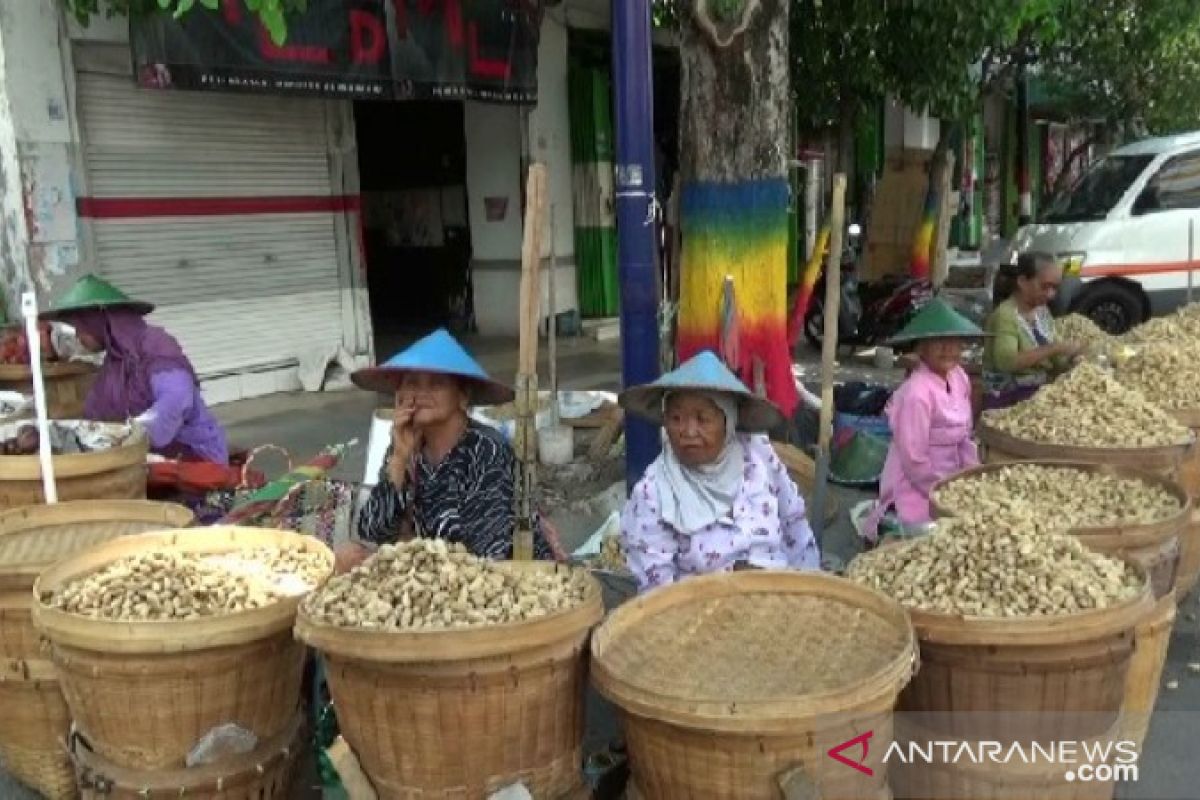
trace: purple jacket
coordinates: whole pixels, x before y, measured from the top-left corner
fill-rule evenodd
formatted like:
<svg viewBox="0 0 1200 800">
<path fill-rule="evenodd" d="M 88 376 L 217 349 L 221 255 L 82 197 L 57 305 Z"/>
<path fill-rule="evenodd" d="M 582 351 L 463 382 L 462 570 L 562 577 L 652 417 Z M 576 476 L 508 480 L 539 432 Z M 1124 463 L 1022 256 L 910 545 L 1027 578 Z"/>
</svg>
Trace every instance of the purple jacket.
<svg viewBox="0 0 1200 800">
<path fill-rule="evenodd" d="M 182 457 L 224 464 L 228 463 L 228 450 L 224 431 L 207 407 L 191 373 L 181 368 L 157 372 L 150 380 L 154 398 L 149 410 L 140 417 L 148 431 L 152 451 L 168 457 Z"/>
</svg>

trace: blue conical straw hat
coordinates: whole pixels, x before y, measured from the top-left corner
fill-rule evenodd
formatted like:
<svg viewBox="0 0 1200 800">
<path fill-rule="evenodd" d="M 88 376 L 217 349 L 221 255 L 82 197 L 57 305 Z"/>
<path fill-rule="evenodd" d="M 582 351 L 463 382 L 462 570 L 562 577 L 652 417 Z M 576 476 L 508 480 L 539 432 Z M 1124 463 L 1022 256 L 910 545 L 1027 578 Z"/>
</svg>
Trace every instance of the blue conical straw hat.
<svg viewBox="0 0 1200 800">
<path fill-rule="evenodd" d="M 661 424 L 663 419 L 663 401 L 666 395 L 675 391 L 708 391 L 726 394 L 736 398 L 738 405 L 738 429 L 747 432 L 761 432 L 775 428 L 785 420 L 782 412 L 770 402 L 754 395 L 724 364 L 712 351 L 703 351 L 652 383 L 630 388 L 620 395 L 619 402 L 629 412 Z"/>
<path fill-rule="evenodd" d="M 447 330 L 439 329 L 377 366 L 356 371 L 351 376 L 354 383 L 361 388 L 379 392 L 394 392 L 405 374 L 415 372 L 431 372 L 459 377 L 469 386 L 472 405 L 494 405 L 512 401 L 515 397 L 512 389 L 492 379 Z"/>
</svg>

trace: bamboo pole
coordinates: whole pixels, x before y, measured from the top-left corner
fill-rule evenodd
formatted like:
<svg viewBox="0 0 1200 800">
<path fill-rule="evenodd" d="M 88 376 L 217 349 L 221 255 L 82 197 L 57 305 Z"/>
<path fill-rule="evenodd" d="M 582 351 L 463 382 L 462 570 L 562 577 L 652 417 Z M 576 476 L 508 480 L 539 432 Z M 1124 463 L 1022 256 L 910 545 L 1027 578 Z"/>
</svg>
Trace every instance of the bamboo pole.
<svg viewBox="0 0 1200 800">
<path fill-rule="evenodd" d="M 553 204 L 550 208 L 550 269 L 548 277 L 548 365 L 550 388 L 552 402 L 551 409 L 551 426 L 557 428 L 560 423 L 557 365 L 557 321 L 556 282 L 558 264 L 557 260 L 555 210 Z"/>
<path fill-rule="evenodd" d="M 828 488 L 828 478 L 832 432 L 834 371 L 837 347 L 841 273 L 840 265 L 845 212 L 846 177 L 842 172 L 834 175 L 830 222 L 830 240 L 826 274 L 821 373 L 821 403 L 813 505 L 809 520 L 817 536 L 821 536 L 825 522 L 824 510 Z"/>
<path fill-rule="evenodd" d="M 516 410 L 514 444 L 518 461 L 515 496 L 516 508 L 513 560 L 531 560 L 533 556 L 533 526 L 537 455 L 536 415 L 538 404 L 537 357 L 540 315 L 540 267 L 546 211 L 546 167 L 539 162 L 530 166 L 527 180 L 519 312 L 519 364 L 516 379 Z"/>
</svg>

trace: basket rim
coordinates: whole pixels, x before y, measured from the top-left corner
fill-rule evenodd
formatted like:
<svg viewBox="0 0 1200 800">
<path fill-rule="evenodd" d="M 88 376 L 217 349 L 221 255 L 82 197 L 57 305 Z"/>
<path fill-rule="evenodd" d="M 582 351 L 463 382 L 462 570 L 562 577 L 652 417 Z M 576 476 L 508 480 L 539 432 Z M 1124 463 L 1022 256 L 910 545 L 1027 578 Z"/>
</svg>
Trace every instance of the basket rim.
<svg viewBox="0 0 1200 800">
<path fill-rule="evenodd" d="M 407 631 L 341 627 L 319 622 L 312 618 L 302 604 L 296 615 L 295 636 L 309 646 L 340 659 L 393 664 L 451 662 L 502 656 L 539 648 L 587 633 L 604 615 L 602 590 L 598 581 L 584 567 L 545 561 L 519 562 L 497 562 L 495 566 L 504 569 L 528 569 L 566 571 L 581 575 L 587 586 L 585 600 L 577 606 L 526 621 L 464 628 L 429 629 Z"/>
<path fill-rule="evenodd" d="M 763 570 L 722 573 L 691 577 L 679 583 L 657 588 L 622 605 L 594 632 L 592 643 L 592 677 L 597 689 L 610 700 L 631 713 L 696 729 L 733 732 L 794 732 L 797 719 L 844 713 L 849 709 L 877 703 L 890 710 L 898 694 L 916 672 L 919 656 L 916 633 L 908 614 L 898 602 L 877 591 L 840 577 L 814 571 L 777 571 Z M 609 649 L 643 619 L 663 610 L 691 605 L 700 600 L 747 594 L 791 594 L 815 596 L 856 606 L 885 620 L 903 632 L 905 641 L 892 659 L 866 678 L 833 689 L 785 698 L 776 697 L 732 702 L 726 699 L 663 692 L 647 687 L 636 678 L 615 672 L 607 660 Z"/>
<path fill-rule="evenodd" d="M 88 522 L 133 522 L 160 523 L 165 527 L 185 528 L 195 521 L 194 512 L 179 504 L 147 500 L 75 500 L 49 505 L 22 506 L 0 512 L 0 543 L 8 536 L 15 536 L 35 529 Z M 61 555 L 49 561 L 0 562 L 0 590 L 31 588 L 40 574 L 63 557 Z"/>
<path fill-rule="evenodd" d="M 1089 473 L 1099 473 L 1119 478 L 1134 479 L 1153 485 L 1171 494 L 1180 504 L 1179 511 L 1168 517 L 1148 523 L 1115 523 L 1104 525 L 1078 526 L 1067 528 L 1066 532 L 1087 541 L 1088 537 L 1115 536 L 1131 544 L 1148 544 L 1158 542 L 1179 531 L 1187 522 L 1192 510 L 1191 498 L 1179 482 L 1140 468 L 1110 463 L 1091 463 L 1066 459 L 1033 459 L 1017 461 L 982 464 L 959 472 L 935 483 L 930 493 L 930 506 L 935 518 L 954 518 L 958 513 L 935 499 L 938 493 L 953 483 L 1023 465 L 1068 469 Z"/>
<path fill-rule="evenodd" d="M 34 599 L 32 617 L 35 627 L 54 644 L 96 652 L 118 654 L 160 654 L 204 651 L 257 641 L 290 628 L 303 595 L 285 598 L 262 608 L 189 620 L 122 621 L 97 619 L 53 609 L 42 602 L 42 596 L 68 581 L 86 576 L 121 558 L 151 550 L 159 551 L 171 548 L 200 553 L 221 553 L 248 547 L 287 545 L 323 555 L 327 564 L 326 581 L 333 570 L 334 560 L 332 551 L 315 537 L 277 529 L 230 526 L 215 526 L 127 535 L 102 543 L 56 563 L 39 576 L 32 590 Z"/>
<path fill-rule="evenodd" d="M 1116 605 L 1069 614 L 1019 617 L 988 617 L 934 612 L 911 608 L 907 609 L 920 643 L 974 646 L 1055 646 L 1080 643 L 1117 634 L 1134 628 L 1146 618 L 1157 602 L 1148 572 L 1142 565 L 1127 557 L 1109 556 L 1122 561 L 1142 578 L 1142 589 L 1136 596 Z"/>
<path fill-rule="evenodd" d="M 1186 408 L 1182 409 L 1164 409 L 1180 423 L 1195 430 L 1200 427 L 1200 408 Z"/>
<path fill-rule="evenodd" d="M 42 361 L 42 376 L 51 378 L 90 374 L 98 371 L 98 367 L 85 361 L 67 360 L 69 361 Z M 32 370 L 30 365 L 24 364 L 0 364 L 0 381 L 11 381 L 28 380 L 32 378 Z"/>
<path fill-rule="evenodd" d="M 52 456 L 55 478 L 72 478 L 95 475 L 103 467 L 113 469 L 144 464 L 149 450 L 149 440 L 145 429 L 139 425 L 134 425 L 130 437 L 116 447 L 105 450 Z M 0 480 L 21 481 L 41 481 L 41 467 L 39 454 L 29 455 L 0 455 Z M 123 423 L 98 423 L 86 421 L 90 424 L 126 428 Z M 50 422 L 83 422 L 87 420 L 53 420 Z"/>
<path fill-rule="evenodd" d="M 1196 447 L 1197 439 L 1195 432 L 1190 432 L 1190 441 L 1169 445 L 1161 445 L 1150 447 L 1094 447 L 1056 444 L 1024 439 L 1002 431 L 990 425 L 985 411 L 976 426 L 977 436 L 982 443 L 997 446 L 1024 459 L 1038 460 L 1077 456 L 1078 460 L 1089 461 L 1088 455 L 1105 463 L 1119 456 L 1138 457 L 1153 457 L 1176 464 L 1181 461 Z"/>
</svg>

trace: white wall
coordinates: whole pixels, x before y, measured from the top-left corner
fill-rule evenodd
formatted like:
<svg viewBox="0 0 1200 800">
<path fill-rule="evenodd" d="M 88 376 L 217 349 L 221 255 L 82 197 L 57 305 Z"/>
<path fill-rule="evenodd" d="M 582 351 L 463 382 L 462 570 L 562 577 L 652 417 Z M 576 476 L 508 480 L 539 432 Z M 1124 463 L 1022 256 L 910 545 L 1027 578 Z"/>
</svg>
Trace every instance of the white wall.
<svg viewBox="0 0 1200 800">
<path fill-rule="evenodd" d="M 899 148 L 932 150 L 936 148 L 940 133 L 940 123 L 938 119 L 923 112 L 917 112 L 893 99 L 889 99 L 885 105 L 885 149 L 889 150 Z"/>
<path fill-rule="evenodd" d="M 519 332 L 518 317 L 522 231 L 521 110 L 515 107 L 467 103 L 465 117 L 467 152 L 467 186 L 473 255 L 472 274 L 476 319 L 481 334 L 513 336 Z M 538 105 L 530 111 L 528 141 L 531 159 L 547 165 L 550 203 L 554 213 L 553 233 L 558 267 L 556 274 L 556 311 L 578 309 L 574 248 L 574 228 L 567 67 L 567 30 L 560 17 L 548 12 L 543 21 L 539 50 Z M 551 252 L 551 227 L 544 232 L 542 279 L 542 308 L 544 317 L 549 309 L 547 286 Z M 508 211 L 503 221 L 487 222 L 484 203 L 487 196 L 508 197 Z"/>
<path fill-rule="evenodd" d="M 75 208 L 78 186 L 75 177 L 76 148 L 60 33 L 59 3 L 48 0 L 7 0 L 0 3 L 0 25 L 5 72 L 0 88 L 5 96 L 6 122 L 11 125 L 12 145 L 4 148 L 5 212 L 14 201 L 24 206 L 25 239 L 6 255 L 2 279 L 10 313 L 14 311 L 18 293 L 32 282 L 45 294 L 79 264 L 81 233 Z M 20 166 L 18 175 L 11 174 L 12 153 Z"/>
</svg>

